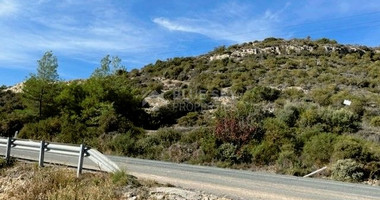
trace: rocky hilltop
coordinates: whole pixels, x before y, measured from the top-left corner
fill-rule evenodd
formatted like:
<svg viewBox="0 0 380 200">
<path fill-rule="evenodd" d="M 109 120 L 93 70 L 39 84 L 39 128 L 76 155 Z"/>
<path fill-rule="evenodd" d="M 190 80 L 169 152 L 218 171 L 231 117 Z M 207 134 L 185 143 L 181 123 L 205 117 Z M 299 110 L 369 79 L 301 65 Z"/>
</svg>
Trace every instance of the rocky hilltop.
<svg viewBox="0 0 380 200">
<path fill-rule="evenodd" d="M 223 54 L 212 55 L 209 57 L 210 61 L 223 59 L 227 58 L 236 59 L 240 59 L 243 57 L 250 55 L 266 54 L 279 55 L 286 55 L 307 53 L 312 54 L 326 53 L 327 54 L 336 53 L 341 55 L 354 53 L 358 53 L 361 55 L 368 53 L 372 54 L 376 53 L 380 53 L 380 50 L 378 50 L 364 46 L 344 45 L 336 44 L 335 41 L 326 40 L 320 43 L 313 43 L 307 40 L 300 42 L 300 40 L 291 40 L 287 41 L 280 39 L 272 38 L 274 39 L 268 39 L 265 41 L 271 40 L 277 43 L 263 45 L 263 43 L 258 41 L 254 42 L 245 43 L 241 45 L 236 45 L 231 47 L 231 50 L 219 52 Z"/>
</svg>

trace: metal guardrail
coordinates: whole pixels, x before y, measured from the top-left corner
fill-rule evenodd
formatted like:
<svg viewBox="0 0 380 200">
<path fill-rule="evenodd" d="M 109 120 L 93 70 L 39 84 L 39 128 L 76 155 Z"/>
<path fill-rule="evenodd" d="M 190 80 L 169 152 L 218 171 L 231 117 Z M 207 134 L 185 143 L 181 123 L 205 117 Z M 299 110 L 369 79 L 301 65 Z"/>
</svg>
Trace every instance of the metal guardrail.
<svg viewBox="0 0 380 200">
<path fill-rule="evenodd" d="M 0 147 L 6 147 L 6 151 L 4 154 L 9 163 L 12 149 L 17 149 L 21 150 L 39 152 L 39 158 L 32 158 L 32 160 L 38 161 L 40 167 L 43 167 L 44 163 L 45 152 L 53 153 L 59 155 L 78 156 L 77 173 L 77 177 L 81 174 L 83 167 L 83 163 L 84 157 L 89 158 L 100 171 L 111 172 L 115 172 L 121 169 L 113 162 L 101 153 L 95 149 L 87 148 L 82 144 L 79 146 L 73 146 L 65 144 L 50 143 L 43 141 L 38 142 L 29 140 L 15 139 L 10 137 L 6 138 L 0 137 Z M 20 158 L 24 158 L 21 155 Z"/>
</svg>

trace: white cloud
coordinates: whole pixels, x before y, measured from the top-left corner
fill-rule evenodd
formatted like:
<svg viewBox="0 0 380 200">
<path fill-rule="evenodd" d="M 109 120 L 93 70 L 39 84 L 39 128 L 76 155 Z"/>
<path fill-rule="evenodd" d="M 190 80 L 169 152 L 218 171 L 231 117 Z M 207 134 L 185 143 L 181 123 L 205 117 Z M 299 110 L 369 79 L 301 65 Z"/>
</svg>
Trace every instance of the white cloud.
<svg viewBox="0 0 380 200">
<path fill-rule="evenodd" d="M 10 20 L 0 20 L 0 26 L 2 30 L 0 32 L 0 68 L 8 68 L 10 67 L 23 69 L 28 66 L 35 67 L 35 61 L 40 58 L 44 51 L 51 50 L 57 54 L 69 57 L 72 59 L 85 60 L 90 63 L 98 60 L 106 54 L 118 55 L 122 58 L 126 55 L 131 55 L 145 52 L 152 48 L 156 48 L 161 46 L 161 41 L 155 32 L 132 22 L 133 18 L 128 16 L 110 3 L 97 4 L 90 2 L 84 2 L 79 5 L 64 1 L 56 3 L 43 1 L 37 2 L 26 2 L 22 4 L 15 0 L 10 4 L 11 1 L 0 1 L 0 13 L 12 5 L 23 11 L 17 17 Z"/>
<path fill-rule="evenodd" d="M 13 15 L 14 14 L 18 11 L 18 5 L 15 1 L 9 0 L 0 0 L 0 17 Z"/>
<path fill-rule="evenodd" d="M 280 21 L 280 16 L 288 4 L 278 12 L 274 12 L 267 10 L 262 14 L 251 14 L 253 13 L 250 7 L 246 5 L 233 3 L 227 3 L 229 4 L 224 4 L 212 11 L 208 11 L 204 13 L 198 13 L 192 16 L 172 18 L 172 19 L 161 17 L 154 18 L 152 21 L 158 25 L 172 31 L 178 31 L 196 33 L 201 34 L 216 40 L 226 40 L 236 42 L 242 42 L 255 39 L 262 39 L 275 33 L 274 25 Z"/>
<path fill-rule="evenodd" d="M 181 25 L 174 23 L 176 22 L 171 22 L 171 21 L 167 19 L 162 17 L 158 17 L 158 18 L 153 19 L 153 22 L 168 29 L 172 31 L 176 31 L 193 32 L 198 32 L 198 30 L 193 29 L 195 28 L 188 27 Z"/>
</svg>

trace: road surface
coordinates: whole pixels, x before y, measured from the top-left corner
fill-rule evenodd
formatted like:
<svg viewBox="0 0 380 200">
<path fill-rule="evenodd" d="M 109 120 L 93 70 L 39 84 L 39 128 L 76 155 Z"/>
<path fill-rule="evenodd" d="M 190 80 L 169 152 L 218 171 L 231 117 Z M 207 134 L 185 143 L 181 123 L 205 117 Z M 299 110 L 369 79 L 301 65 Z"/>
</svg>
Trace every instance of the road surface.
<svg viewBox="0 0 380 200">
<path fill-rule="evenodd" d="M 223 169 L 219 168 L 181 164 L 124 157 L 114 156 L 107 156 L 114 162 L 131 174 L 141 178 L 153 179 L 161 183 L 168 183 L 188 189 L 200 190 L 221 196 L 225 196 L 234 199 L 263 199 L 276 200 L 286 199 L 334 200 L 341 199 L 348 200 L 380 200 L 380 187 L 360 184 L 345 183 L 336 181 L 308 178 L 271 174 L 260 172 L 254 172 L 242 170 Z M 64 156 L 46 152 L 45 157 L 45 161 L 57 162 L 74 166 L 77 164 L 78 158 L 73 156 Z M 28 159 L 34 159 L 38 158 L 38 152 L 26 151 L 12 149 L 12 155 Z M 95 169 L 97 168 L 87 159 L 85 159 L 84 167 Z M 5 148 L 1 147 L 0 151 L 4 156 Z"/>
</svg>

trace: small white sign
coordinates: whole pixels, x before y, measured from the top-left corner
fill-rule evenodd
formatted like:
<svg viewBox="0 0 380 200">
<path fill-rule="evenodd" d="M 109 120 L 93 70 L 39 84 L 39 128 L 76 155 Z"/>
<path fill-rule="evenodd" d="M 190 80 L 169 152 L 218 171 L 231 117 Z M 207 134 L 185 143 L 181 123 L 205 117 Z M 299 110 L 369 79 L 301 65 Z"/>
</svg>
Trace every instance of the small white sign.
<svg viewBox="0 0 380 200">
<path fill-rule="evenodd" d="M 343 103 L 345 105 L 350 106 L 352 102 L 348 100 L 344 100 Z"/>
</svg>

